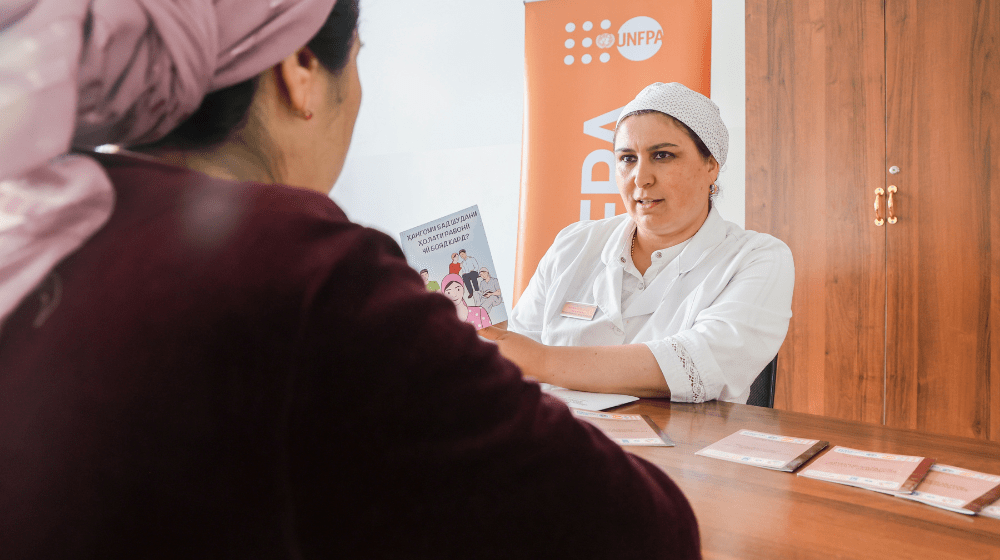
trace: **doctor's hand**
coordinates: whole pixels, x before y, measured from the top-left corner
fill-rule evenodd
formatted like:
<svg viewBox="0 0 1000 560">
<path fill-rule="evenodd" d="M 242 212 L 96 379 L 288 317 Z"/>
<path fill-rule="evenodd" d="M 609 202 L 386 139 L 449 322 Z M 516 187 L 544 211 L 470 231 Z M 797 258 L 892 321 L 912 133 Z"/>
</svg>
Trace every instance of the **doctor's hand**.
<svg viewBox="0 0 1000 560">
<path fill-rule="evenodd" d="M 498 346 L 501 354 L 520 368 L 524 376 L 543 382 L 575 390 L 600 393 L 620 393 L 641 397 L 670 398 L 670 392 L 658 363 L 651 351 L 645 344 L 631 344 L 615 346 L 572 347 L 564 346 L 547 346 L 525 336 L 496 327 L 488 327 L 477 331 L 481 336 L 495 342 Z"/>
<path fill-rule="evenodd" d="M 477 331 L 480 336 L 494 342 L 498 345 L 501 354 L 520 368 L 524 376 L 532 378 L 538 381 L 545 381 L 546 372 L 545 367 L 549 347 L 535 341 L 529 337 L 505 330 L 506 322 L 500 324 L 503 328 L 499 326 L 491 326 Z"/>
</svg>

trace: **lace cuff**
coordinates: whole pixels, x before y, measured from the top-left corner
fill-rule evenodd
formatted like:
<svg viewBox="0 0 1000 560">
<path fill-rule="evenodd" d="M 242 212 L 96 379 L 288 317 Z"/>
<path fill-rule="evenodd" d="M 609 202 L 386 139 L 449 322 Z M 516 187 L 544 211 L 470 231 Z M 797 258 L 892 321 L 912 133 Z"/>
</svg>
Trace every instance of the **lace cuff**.
<svg viewBox="0 0 1000 560">
<path fill-rule="evenodd" d="M 701 373 L 684 344 L 674 337 L 664 339 L 645 342 L 652 352 L 660 367 L 665 380 L 671 391 L 671 400 L 678 401 L 700 403 L 710 399 L 709 392 Z"/>
<path fill-rule="evenodd" d="M 692 358 L 688 353 L 684 346 L 675 340 L 670 340 L 671 349 L 675 352 L 680 364 L 690 383 L 691 391 L 691 398 L 690 402 L 699 403 L 706 401 L 706 395 L 705 386 L 700 374 Z"/>
</svg>

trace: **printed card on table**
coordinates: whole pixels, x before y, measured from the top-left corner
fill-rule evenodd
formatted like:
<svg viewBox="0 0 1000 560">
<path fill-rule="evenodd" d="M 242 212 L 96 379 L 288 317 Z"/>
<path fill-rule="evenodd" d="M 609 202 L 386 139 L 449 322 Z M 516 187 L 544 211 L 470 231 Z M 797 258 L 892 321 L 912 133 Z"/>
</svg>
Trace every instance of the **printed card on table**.
<svg viewBox="0 0 1000 560">
<path fill-rule="evenodd" d="M 664 433 L 645 415 L 616 414 L 573 409 L 573 414 L 578 418 L 595 426 L 609 438 L 621 445 L 648 446 L 674 446 L 672 440 Z"/>
<path fill-rule="evenodd" d="M 929 458 L 896 454 L 878 453 L 836 446 L 805 468 L 797 475 L 898 495 L 911 493 L 925 476 L 934 460 Z"/>
<path fill-rule="evenodd" d="M 419 272 L 428 291 L 442 293 L 455 304 L 459 318 L 479 329 L 507 320 L 505 296 L 501 291 L 478 205 L 465 209 L 404 231 L 400 235 L 401 246 L 409 264 Z"/>
<path fill-rule="evenodd" d="M 572 390 L 545 383 L 540 383 L 542 391 L 558 398 L 571 408 L 593 411 L 600 411 L 638 400 L 638 397 L 620 394 L 602 393 L 594 393 Z"/>
<path fill-rule="evenodd" d="M 696 452 L 695 454 L 744 464 L 787 472 L 792 472 L 829 445 L 826 441 L 790 437 L 753 431 L 743 429 Z"/>
<path fill-rule="evenodd" d="M 946 465 L 933 464 L 926 476 L 911 494 L 902 497 L 957 512 L 971 515 L 978 512 L 1000 498 L 1000 476 L 997 476 Z"/>
</svg>

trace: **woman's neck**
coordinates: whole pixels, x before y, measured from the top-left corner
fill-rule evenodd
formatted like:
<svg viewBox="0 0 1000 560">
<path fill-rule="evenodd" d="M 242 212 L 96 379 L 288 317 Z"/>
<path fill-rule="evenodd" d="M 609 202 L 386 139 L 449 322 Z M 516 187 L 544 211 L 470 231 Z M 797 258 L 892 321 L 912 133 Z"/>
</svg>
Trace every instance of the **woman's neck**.
<svg viewBox="0 0 1000 560">
<path fill-rule="evenodd" d="M 656 236 L 649 232 L 644 232 L 637 224 L 630 244 L 630 252 L 633 263 L 641 275 L 652 265 L 652 254 L 657 251 L 663 250 L 677 245 L 690 239 L 701 229 L 711 210 L 711 205 L 708 209 L 705 213 L 704 218 L 691 227 L 686 229 L 678 235 L 666 236 Z"/>
<path fill-rule="evenodd" d="M 281 183 L 280 174 L 274 171 L 277 166 L 258 150 L 250 148 L 241 142 L 226 142 L 217 146 L 202 148 L 189 149 L 172 146 L 155 146 L 148 149 L 136 150 L 172 164 L 205 174 L 215 178 L 240 182 L 252 182 Z"/>
</svg>

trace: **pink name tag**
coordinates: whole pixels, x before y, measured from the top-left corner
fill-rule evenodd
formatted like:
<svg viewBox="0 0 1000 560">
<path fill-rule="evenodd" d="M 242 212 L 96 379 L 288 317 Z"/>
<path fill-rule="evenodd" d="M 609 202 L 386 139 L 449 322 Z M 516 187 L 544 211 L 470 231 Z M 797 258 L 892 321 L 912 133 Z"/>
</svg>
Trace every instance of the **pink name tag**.
<svg viewBox="0 0 1000 560">
<path fill-rule="evenodd" d="M 586 320 L 592 320 L 596 313 L 598 307 L 595 305 L 573 302 L 566 302 L 561 311 L 561 316 L 570 318 L 574 318 Z"/>
</svg>

